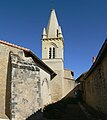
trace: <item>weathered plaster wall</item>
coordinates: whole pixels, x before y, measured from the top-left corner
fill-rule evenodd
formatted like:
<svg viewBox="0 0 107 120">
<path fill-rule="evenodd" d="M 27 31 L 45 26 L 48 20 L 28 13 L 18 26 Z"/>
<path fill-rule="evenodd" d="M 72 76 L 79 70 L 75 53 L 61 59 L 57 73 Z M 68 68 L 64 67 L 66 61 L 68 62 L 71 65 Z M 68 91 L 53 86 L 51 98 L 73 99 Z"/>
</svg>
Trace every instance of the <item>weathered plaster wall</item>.
<svg viewBox="0 0 107 120">
<path fill-rule="evenodd" d="M 10 109 L 8 103 L 5 102 L 7 101 L 9 102 L 10 91 L 9 90 L 11 89 L 6 90 L 6 86 L 10 87 L 8 86 L 10 86 L 9 83 L 10 85 L 9 80 L 9 76 L 7 75 L 10 75 L 9 60 L 9 53 L 10 51 L 14 51 L 16 53 L 21 53 L 22 51 L 18 49 L 11 47 L 8 46 L 3 44 L 0 44 L 0 72 L 1 70 L 0 75 L 0 118 L 8 119 L 9 116 L 10 118 L 10 111 L 9 111 Z"/>
<path fill-rule="evenodd" d="M 38 101 L 40 98 L 38 88 L 39 87 L 41 87 L 36 83 L 40 81 L 40 76 L 39 69 L 31 58 L 22 58 L 17 55 L 12 54 L 11 56 L 12 68 L 11 90 L 11 106 L 12 120 L 24 120 L 29 116 L 31 115 L 38 110 L 39 106 L 39 101 Z M 38 70 L 38 74 L 36 74 L 37 72 Z"/>
<path fill-rule="evenodd" d="M 0 71 L 1 69 L 0 76 L 0 119 L 6 119 L 23 120 L 27 118 L 27 117 L 31 115 L 39 109 L 51 102 L 50 87 L 50 82 L 51 76 L 48 70 L 43 66 L 41 62 L 40 63 L 35 61 L 31 58 L 29 57 L 25 57 L 24 51 L 10 46 L 4 44 L 0 44 Z M 11 52 L 11 56 L 10 54 Z"/>
</svg>

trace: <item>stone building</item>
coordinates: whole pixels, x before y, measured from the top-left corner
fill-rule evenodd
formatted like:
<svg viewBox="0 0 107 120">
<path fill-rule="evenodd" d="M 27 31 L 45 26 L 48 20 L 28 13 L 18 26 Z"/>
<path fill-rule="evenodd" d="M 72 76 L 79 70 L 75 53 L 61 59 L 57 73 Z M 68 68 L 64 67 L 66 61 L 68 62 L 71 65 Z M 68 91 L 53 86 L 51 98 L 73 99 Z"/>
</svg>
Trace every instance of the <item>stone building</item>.
<svg viewBox="0 0 107 120">
<path fill-rule="evenodd" d="M 51 87 L 52 101 L 54 102 L 59 100 L 65 96 L 67 94 L 74 88 L 75 84 L 75 82 L 73 78 L 73 72 L 69 70 L 64 69 L 64 40 L 61 28 L 59 25 L 56 15 L 55 11 L 56 10 L 52 9 L 51 13 L 47 27 L 43 29 L 42 40 L 42 59 L 44 63 L 45 63 L 54 70 L 57 75 L 51 82 Z"/>
<path fill-rule="evenodd" d="M 45 105 L 51 103 L 50 83 L 50 80 L 57 74 L 45 64 L 35 55 L 28 49 L 11 44 L 0 40 L 0 86 L 0 120 L 2 119 L 19 120 L 24 120 L 29 116 L 33 114 L 33 113 L 37 111 Z"/>
<path fill-rule="evenodd" d="M 98 57 L 97 55 L 96 59 L 93 64 L 89 70 L 89 71 L 84 74 L 83 74 L 76 80 L 79 81 L 80 81 L 82 90 L 83 92 L 83 100 L 89 105 L 100 112 L 105 113 L 103 114 L 107 114 L 107 39 L 106 39 L 102 47 L 99 52 Z"/>
<path fill-rule="evenodd" d="M 28 118 L 29 116 L 33 114 L 46 105 L 56 101 L 60 100 L 70 92 L 75 86 L 75 82 L 73 78 L 74 74 L 71 70 L 65 69 L 64 68 L 64 41 L 61 29 L 61 27 L 59 26 L 55 11 L 56 10 L 52 10 L 51 13 L 50 18 L 47 29 L 44 28 L 42 38 L 42 61 L 31 51 L 28 49 L 0 40 L 0 71 L 1 69 L 0 76 L 0 120 L 4 119 L 11 120 L 24 120 Z"/>
</svg>

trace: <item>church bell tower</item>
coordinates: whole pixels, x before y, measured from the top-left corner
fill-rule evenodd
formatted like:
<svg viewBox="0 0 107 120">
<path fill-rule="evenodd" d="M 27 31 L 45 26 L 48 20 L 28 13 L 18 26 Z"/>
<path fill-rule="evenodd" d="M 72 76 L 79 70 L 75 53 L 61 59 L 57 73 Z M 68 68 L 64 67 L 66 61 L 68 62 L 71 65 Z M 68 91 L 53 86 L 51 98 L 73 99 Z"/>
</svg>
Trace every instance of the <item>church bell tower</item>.
<svg viewBox="0 0 107 120">
<path fill-rule="evenodd" d="M 54 102 L 61 99 L 63 95 L 63 87 L 64 71 L 64 41 L 61 28 L 58 23 L 58 22 L 54 8 L 53 10 L 52 8 L 49 20 L 49 21 L 47 26 L 48 27 L 43 29 L 42 40 L 42 60 L 51 68 L 55 71 L 57 75 L 51 82 L 51 93 L 52 101 Z"/>
</svg>

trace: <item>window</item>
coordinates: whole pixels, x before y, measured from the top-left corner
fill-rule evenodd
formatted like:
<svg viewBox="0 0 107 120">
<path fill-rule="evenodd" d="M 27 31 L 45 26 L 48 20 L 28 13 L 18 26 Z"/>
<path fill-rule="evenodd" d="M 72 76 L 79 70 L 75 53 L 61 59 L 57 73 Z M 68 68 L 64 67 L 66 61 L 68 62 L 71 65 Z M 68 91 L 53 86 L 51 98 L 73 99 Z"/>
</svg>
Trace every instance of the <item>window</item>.
<svg viewBox="0 0 107 120">
<path fill-rule="evenodd" d="M 49 48 L 49 59 L 51 59 L 51 52 L 52 52 L 51 48 Z"/>
<path fill-rule="evenodd" d="M 53 60 L 55 57 L 55 48 L 53 46 Z"/>
<path fill-rule="evenodd" d="M 57 38 L 58 36 L 58 28 L 57 30 Z"/>
<path fill-rule="evenodd" d="M 49 59 L 55 59 L 55 47 L 50 47 L 49 50 Z"/>
</svg>

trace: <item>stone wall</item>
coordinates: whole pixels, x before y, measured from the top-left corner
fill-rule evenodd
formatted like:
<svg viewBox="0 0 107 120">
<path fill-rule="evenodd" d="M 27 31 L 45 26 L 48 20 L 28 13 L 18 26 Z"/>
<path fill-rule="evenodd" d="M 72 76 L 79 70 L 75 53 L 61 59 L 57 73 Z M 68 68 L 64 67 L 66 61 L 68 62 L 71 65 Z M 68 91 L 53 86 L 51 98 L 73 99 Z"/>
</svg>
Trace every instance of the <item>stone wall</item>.
<svg viewBox="0 0 107 120">
<path fill-rule="evenodd" d="M 106 114 L 107 114 L 107 55 L 104 55 L 102 60 L 100 62 L 94 69 L 90 75 L 85 79 L 85 86 L 84 91 L 85 89 L 85 95 L 86 103 L 93 107 L 97 110 Z"/>
<path fill-rule="evenodd" d="M 40 72 L 41 86 L 41 93 L 42 99 L 41 97 L 42 101 L 42 108 L 48 104 L 51 103 L 51 97 L 50 84 L 50 78 L 51 78 L 49 74 L 45 71 L 40 68 Z"/>
<path fill-rule="evenodd" d="M 57 37 L 53 38 L 50 38 L 42 39 L 42 58 L 43 62 L 47 64 L 52 70 L 54 70 L 57 75 L 54 78 L 51 82 L 51 92 L 52 102 L 55 102 L 61 99 L 62 99 L 63 95 L 64 83 L 63 81 L 64 77 L 64 47 L 63 38 L 57 38 L 59 37 L 55 38 Z M 55 58 L 53 58 L 53 48 L 55 48 L 54 54 L 55 56 Z M 50 54 L 50 48 L 52 49 L 51 52 L 51 59 L 49 58 Z"/>
<path fill-rule="evenodd" d="M 64 85 L 63 96 L 65 97 L 68 93 L 74 89 L 76 85 L 75 84 L 75 80 L 71 80 L 66 78 L 64 80 Z"/>
<path fill-rule="evenodd" d="M 64 78 L 74 79 L 70 70 L 64 69 Z"/>
<path fill-rule="evenodd" d="M 70 70 L 66 70 L 65 68 L 64 73 L 64 80 L 63 81 L 64 83 L 63 96 L 65 96 L 74 89 L 76 85 L 75 84 L 75 80 L 74 80 Z"/>
<path fill-rule="evenodd" d="M 51 69 L 50 69 L 43 64 L 42 63 L 39 59 L 33 56 L 32 58 L 32 54 L 28 54 L 27 52 L 20 49 L 21 47 L 18 48 L 10 45 L 10 46 L 0 43 L 0 71 L 1 69 L 0 76 L 0 119 L 6 119 L 19 120 L 23 120 L 25 119 L 41 108 L 50 103 L 51 103 L 50 83 L 52 71 L 50 72 Z"/>
<path fill-rule="evenodd" d="M 10 95 L 10 86 L 9 88 L 10 84 L 10 72 L 9 57 L 9 53 L 10 51 L 14 51 L 14 52 L 19 54 L 23 53 L 23 51 L 12 47 L 6 46 L 8 45 L 2 44 L 0 42 L 0 120 L 1 118 L 8 119 L 8 116 L 10 119 L 10 110 L 9 103 L 10 99 L 9 101 Z M 8 88 L 8 89 L 5 88 L 9 87 Z"/>
<path fill-rule="evenodd" d="M 48 39 L 43 39 L 42 42 L 42 59 L 44 60 L 45 59 L 49 59 L 49 48 L 53 46 L 54 48 L 55 46 L 55 57 L 56 59 L 61 58 L 63 61 L 64 57 L 63 54 L 64 56 L 63 52 L 64 54 L 64 49 L 63 42 L 62 38 L 52 38 L 54 39 L 50 39 L 46 40 Z"/>
<path fill-rule="evenodd" d="M 34 61 L 30 58 L 26 58 L 22 59 L 20 56 L 13 54 L 11 56 L 12 67 L 12 71 L 11 88 L 11 110 L 12 120 L 24 120 L 29 116 L 33 114 L 33 113 L 37 111 L 40 106 L 40 98 L 41 100 L 39 93 L 40 91 L 37 89 L 41 87 L 40 84 L 38 84 L 40 81 L 40 71 L 38 67 L 36 65 Z"/>
<path fill-rule="evenodd" d="M 54 70 L 57 75 L 51 80 L 51 85 L 50 86 L 51 90 L 51 94 L 52 102 L 55 102 L 59 100 L 63 97 L 64 82 L 63 79 L 64 81 L 64 76 L 63 61 L 60 59 L 51 59 L 47 60 L 43 60 L 50 68 Z"/>
</svg>

